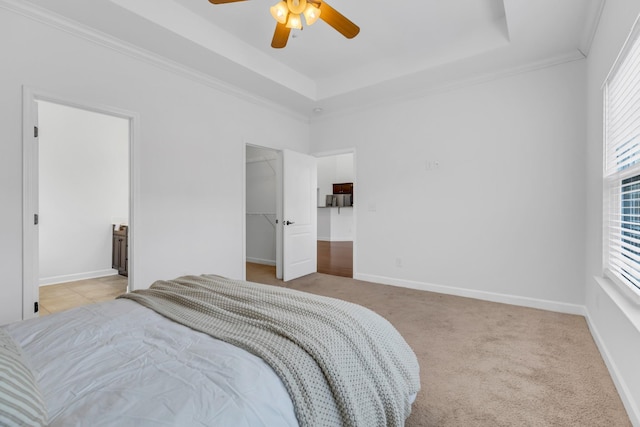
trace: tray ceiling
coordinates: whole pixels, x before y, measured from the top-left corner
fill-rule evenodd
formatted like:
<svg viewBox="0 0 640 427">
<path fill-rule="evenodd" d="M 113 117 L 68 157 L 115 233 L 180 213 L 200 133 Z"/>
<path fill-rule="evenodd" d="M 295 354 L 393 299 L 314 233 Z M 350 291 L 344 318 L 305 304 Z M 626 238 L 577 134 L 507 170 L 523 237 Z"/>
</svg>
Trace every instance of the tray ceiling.
<svg viewBox="0 0 640 427">
<path fill-rule="evenodd" d="M 207 0 L 28 0 L 39 9 L 76 22 L 179 64 L 201 75 L 308 116 L 320 107 L 325 112 L 339 111 L 394 98 L 410 96 L 458 83 L 529 67 L 535 67 L 583 58 L 587 54 L 602 5 L 602 0 L 456 0 L 448 1 L 424 0 L 407 3 L 349 0 L 329 0 L 329 4 L 360 26 L 362 32 L 353 39 L 346 39 L 322 21 L 302 30 L 294 30 L 286 49 L 272 49 L 270 45 L 275 23 L 268 9 L 277 0 L 256 0 L 212 6 Z"/>
</svg>

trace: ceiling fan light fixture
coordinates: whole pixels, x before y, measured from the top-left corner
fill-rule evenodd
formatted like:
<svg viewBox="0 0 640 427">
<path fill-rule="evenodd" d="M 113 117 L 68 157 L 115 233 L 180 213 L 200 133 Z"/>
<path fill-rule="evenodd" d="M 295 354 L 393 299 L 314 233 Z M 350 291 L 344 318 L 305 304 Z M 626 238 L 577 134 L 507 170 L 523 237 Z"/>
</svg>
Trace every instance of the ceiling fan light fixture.
<svg viewBox="0 0 640 427">
<path fill-rule="evenodd" d="M 274 19 L 281 24 L 285 24 L 287 21 L 287 16 L 289 12 L 286 1 L 280 1 L 280 2 L 271 7 L 270 11 Z"/>
<path fill-rule="evenodd" d="M 302 28 L 302 23 L 301 18 L 299 14 L 290 13 L 289 16 L 286 26 L 288 28 L 301 30 Z"/>
<path fill-rule="evenodd" d="M 287 0 L 287 6 L 289 10 L 292 14 L 299 14 L 303 13 L 307 6 L 307 0 Z"/>
<path fill-rule="evenodd" d="M 323 0 L 273 0 L 278 2 L 270 8 L 270 13 L 277 22 L 271 44 L 273 48 L 280 49 L 286 47 L 292 29 L 297 29 L 302 30 L 302 15 L 304 15 L 305 25 L 312 25 L 320 18 L 326 23 L 345 37 L 350 39 L 356 36 L 360 31 L 359 27 L 339 12 L 334 9 Z M 242 2 L 247 0 L 208 0 L 213 4 L 220 4 Z"/>
<path fill-rule="evenodd" d="M 317 21 L 320 16 L 321 12 L 321 10 L 315 6 L 310 3 L 308 3 L 303 13 L 304 14 L 307 25 L 311 25 Z"/>
</svg>

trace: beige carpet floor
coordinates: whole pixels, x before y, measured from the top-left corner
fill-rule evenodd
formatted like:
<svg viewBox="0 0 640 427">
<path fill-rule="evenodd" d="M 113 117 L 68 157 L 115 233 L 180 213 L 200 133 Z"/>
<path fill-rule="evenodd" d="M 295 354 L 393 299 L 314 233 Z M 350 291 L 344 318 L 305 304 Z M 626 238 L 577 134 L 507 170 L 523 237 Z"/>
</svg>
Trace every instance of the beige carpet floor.
<svg viewBox="0 0 640 427">
<path fill-rule="evenodd" d="M 631 425 L 622 403 L 583 317 L 370 283 L 347 278 L 316 273 L 287 283 L 287 287 L 355 302 L 371 309 L 388 319 L 399 331 L 414 350 L 420 363 L 422 389 L 418 395 L 406 426 L 493 426 L 600 426 L 613 427 Z M 276 279 L 274 267 L 248 264 L 246 280 L 283 286 L 283 282 Z"/>
</svg>

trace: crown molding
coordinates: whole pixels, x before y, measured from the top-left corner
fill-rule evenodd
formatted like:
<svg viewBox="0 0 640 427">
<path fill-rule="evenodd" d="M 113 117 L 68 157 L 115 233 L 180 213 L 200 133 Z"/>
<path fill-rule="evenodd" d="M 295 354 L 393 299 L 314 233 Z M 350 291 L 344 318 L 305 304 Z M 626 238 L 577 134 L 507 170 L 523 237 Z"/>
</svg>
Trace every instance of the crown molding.
<svg viewBox="0 0 640 427">
<path fill-rule="evenodd" d="M 602 15 L 606 0 L 593 0 L 588 7 L 586 15 L 586 22 L 584 30 L 579 43 L 579 49 L 585 57 L 588 56 L 599 25 L 600 20 Z"/>
<path fill-rule="evenodd" d="M 0 8 L 4 9 L 73 35 L 93 43 L 178 75 L 259 106 L 274 110 L 305 123 L 309 123 L 309 117 L 295 110 L 254 94 L 216 78 L 188 67 L 135 45 L 117 38 L 33 4 L 24 1 L 14 0 L 0 0 Z"/>
<path fill-rule="evenodd" d="M 469 78 L 446 83 L 431 87 L 414 89 L 409 93 L 393 97 L 381 99 L 354 107 L 350 107 L 323 112 L 322 116 L 310 117 L 310 123 L 320 123 L 337 116 L 343 116 L 362 112 L 383 106 L 395 105 L 414 100 L 429 97 L 434 95 L 453 91 L 472 86 L 486 83 L 492 81 L 556 66 L 571 62 L 585 59 L 584 53 L 577 49 L 574 51 L 570 52 L 520 66 L 504 69 Z"/>
</svg>

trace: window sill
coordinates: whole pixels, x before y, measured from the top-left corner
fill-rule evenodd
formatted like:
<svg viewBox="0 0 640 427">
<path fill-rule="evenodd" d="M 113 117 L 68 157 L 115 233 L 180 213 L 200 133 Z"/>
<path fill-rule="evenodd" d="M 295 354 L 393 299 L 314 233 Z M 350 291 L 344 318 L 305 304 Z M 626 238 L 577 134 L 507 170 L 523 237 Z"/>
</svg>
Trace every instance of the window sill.
<svg viewBox="0 0 640 427">
<path fill-rule="evenodd" d="M 610 282 L 612 287 L 616 288 L 618 292 L 632 304 L 640 306 L 640 289 L 635 289 L 630 286 L 622 281 L 614 274 L 610 270 L 605 269 L 604 273 L 603 278 Z"/>
<path fill-rule="evenodd" d="M 593 276 L 596 282 L 612 301 L 634 326 L 637 331 L 640 332 L 640 295 L 635 292 L 624 285 L 617 282 L 606 276 Z M 596 301 L 596 307 L 599 305 Z"/>
</svg>

